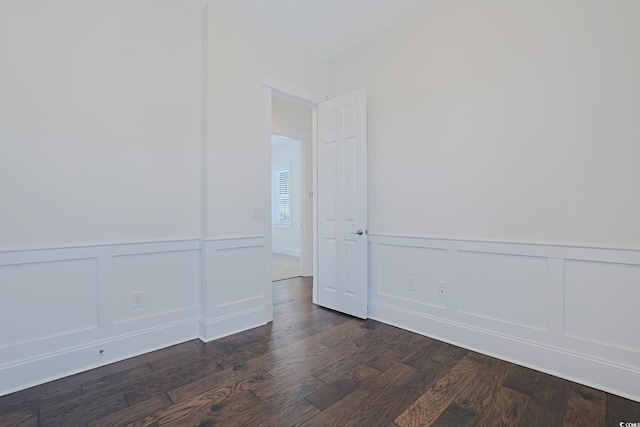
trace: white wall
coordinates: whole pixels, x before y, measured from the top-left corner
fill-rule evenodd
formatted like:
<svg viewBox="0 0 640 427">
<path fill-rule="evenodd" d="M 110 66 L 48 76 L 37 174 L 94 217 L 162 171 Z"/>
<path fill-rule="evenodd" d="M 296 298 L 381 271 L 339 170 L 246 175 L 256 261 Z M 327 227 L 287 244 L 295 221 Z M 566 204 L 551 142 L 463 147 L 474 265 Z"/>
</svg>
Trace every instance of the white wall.
<svg viewBox="0 0 640 427">
<path fill-rule="evenodd" d="M 272 252 L 299 257 L 301 245 L 301 161 L 301 146 L 302 142 L 294 139 L 274 135 L 272 139 L 272 171 L 280 165 L 289 165 L 291 168 L 291 226 L 276 225 L 272 225 Z"/>
<path fill-rule="evenodd" d="M 640 299 L 640 143 L 640 53 L 639 2 L 621 0 L 512 2 L 507 0 L 451 0 L 439 3 L 414 20 L 329 63 L 330 97 L 364 86 L 369 94 L 369 217 L 371 253 L 370 317 L 638 400 L 640 396 L 640 342 L 633 326 L 638 322 L 634 304 Z M 409 278 L 415 280 L 415 290 L 408 289 Z"/>
<path fill-rule="evenodd" d="M 270 163 L 265 160 L 266 144 L 264 130 L 264 116 L 263 83 L 265 73 L 307 89 L 326 93 L 326 66 L 324 62 L 281 43 L 260 32 L 255 26 L 231 16 L 211 5 L 209 9 L 209 149 L 208 238 L 220 238 L 264 235 L 264 218 L 252 218 L 253 207 L 259 206 L 266 210 L 264 192 L 265 169 Z M 233 177 L 234 185 L 228 185 L 229 177 Z M 218 200 L 227 200 L 226 204 L 220 205 Z"/>
<path fill-rule="evenodd" d="M 56 1 L 3 1 L 0 6 L 0 157 L 0 250 L 5 250 L 198 238 L 199 168 L 200 10 L 170 1 L 137 1 L 89 2 L 78 0 Z"/>
<path fill-rule="evenodd" d="M 23 2 L 11 0 L 0 2 L 0 293 L 0 323 L 18 325 L 0 335 L 0 394 L 200 336 L 207 341 L 270 320 L 264 228 L 266 159 L 264 73 L 322 92 L 326 88 L 324 64 L 263 35 L 247 23 L 235 20 L 198 0 L 185 2 L 139 0 L 88 2 L 73 0 Z M 143 307 L 132 308 L 132 292 L 143 292 Z"/>
<path fill-rule="evenodd" d="M 364 47 L 331 62 L 328 80 L 326 64 L 267 37 L 254 27 L 211 6 L 206 13 L 205 79 L 201 79 L 201 10 L 181 2 L 141 0 L 88 3 L 77 0 L 0 2 L 0 288 L 0 323 L 19 326 L 0 337 L 0 394 L 198 336 L 207 341 L 269 320 L 268 259 L 265 234 L 267 155 L 264 73 L 320 93 L 339 94 L 358 87 L 368 88 L 369 100 L 370 237 L 372 262 L 370 314 L 375 318 L 635 398 L 640 398 L 640 345 L 633 330 L 640 264 L 638 115 L 640 107 L 638 4 L 630 1 L 557 2 L 447 1 Z M 200 147 L 200 88 L 202 88 L 207 132 Z M 131 308 L 132 291 L 144 291 L 144 307 Z M 407 278 L 416 277 L 416 290 L 408 293 Z M 447 297 L 437 296 L 443 281 Z"/>
<path fill-rule="evenodd" d="M 368 88 L 369 104 L 370 229 L 374 233 L 514 242 L 556 243 L 587 246 L 640 248 L 640 168 L 636 167 L 640 154 L 640 78 L 640 27 L 636 25 L 640 12 L 640 3 L 632 1 L 531 1 L 526 2 L 454 0 L 440 2 L 409 23 L 330 63 L 330 97 L 361 87 Z"/>
<path fill-rule="evenodd" d="M 266 227 L 270 227 L 269 179 L 271 163 L 268 149 L 270 142 L 267 132 L 271 119 L 269 108 L 271 97 L 264 88 L 265 74 L 312 91 L 326 93 L 326 64 L 263 33 L 250 23 L 227 14 L 211 3 L 208 10 L 208 95 L 207 194 L 207 232 L 204 250 L 204 267 L 203 308 L 199 334 L 203 339 L 210 340 L 272 320 L 270 246 L 266 240 Z M 237 295 L 237 289 L 244 291 Z"/>
<path fill-rule="evenodd" d="M 0 1 L 0 324 L 13 326 L 0 331 L 0 394 L 197 337 L 201 255 L 199 238 L 200 62 L 201 9 L 186 2 L 138 0 L 94 1 L 24 1 Z M 142 292 L 143 307 L 133 308 L 131 292 Z"/>
</svg>

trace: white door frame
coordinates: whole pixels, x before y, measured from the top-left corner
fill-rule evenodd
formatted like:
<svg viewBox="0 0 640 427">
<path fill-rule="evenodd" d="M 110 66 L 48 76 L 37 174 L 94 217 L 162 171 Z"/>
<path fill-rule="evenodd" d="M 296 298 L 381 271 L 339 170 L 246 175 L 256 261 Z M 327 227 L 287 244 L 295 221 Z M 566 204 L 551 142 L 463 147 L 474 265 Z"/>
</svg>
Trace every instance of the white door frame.
<svg viewBox="0 0 640 427">
<path fill-rule="evenodd" d="M 316 280 L 317 274 L 317 205 L 316 201 L 317 187 L 317 158 L 316 154 L 317 142 L 317 105 L 327 100 L 327 96 L 295 85 L 277 78 L 264 74 L 263 86 L 264 117 L 265 165 L 265 207 L 264 211 L 265 259 L 265 304 L 267 308 L 267 321 L 273 321 L 272 270 L 272 256 L 271 249 L 272 245 L 271 214 L 271 146 L 272 124 L 272 98 L 275 94 L 281 98 L 309 105 L 313 108 L 312 117 L 312 135 L 313 191 L 314 196 L 313 213 L 313 303 L 318 304 L 318 292 Z"/>
</svg>

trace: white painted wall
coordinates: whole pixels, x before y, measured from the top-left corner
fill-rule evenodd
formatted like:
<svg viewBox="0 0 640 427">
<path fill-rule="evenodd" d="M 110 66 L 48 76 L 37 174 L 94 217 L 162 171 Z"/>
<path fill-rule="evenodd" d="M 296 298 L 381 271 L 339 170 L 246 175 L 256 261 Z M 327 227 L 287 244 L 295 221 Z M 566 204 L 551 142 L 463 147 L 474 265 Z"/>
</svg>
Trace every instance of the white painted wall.
<svg viewBox="0 0 640 427">
<path fill-rule="evenodd" d="M 633 304 L 640 299 L 640 169 L 637 165 L 640 158 L 640 27 L 640 3 L 631 1 L 507 1 L 447 0 L 362 47 L 329 62 L 330 98 L 360 87 L 367 88 L 369 104 L 369 203 L 371 290 L 368 315 L 379 320 L 635 399 L 640 399 L 640 342 L 633 326 L 638 322 Z M 409 290 L 410 277 L 415 283 L 415 290 Z"/>
<path fill-rule="evenodd" d="M 4 1 L 0 3 L 0 199 L 0 250 L 194 238 L 199 235 L 199 166 L 200 10 L 183 2 L 139 0 L 133 1 L 88 2 L 80 0 L 38 1 Z"/>
<path fill-rule="evenodd" d="M 269 320 L 264 218 L 254 218 L 253 207 L 265 209 L 264 178 L 269 162 L 265 155 L 263 77 L 264 72 L 304 86 L 325 91 L 325 65 L 264 36 L 250 25 L 222 15 L 199 1 L 139 0 L 88 2 L 77 0 L 19 2 L 11 0 L 0 3 L 0 288 L 0 323 L 18 325 L 0 334 L 0 394 L 201 336 L 210 340 Z M 143 307 L 132 308 L 132 292 L 143 293 Z"/>
<path fill-rule="evenodd" d="M 264 236 L 264 218 L 252 218 L 253 207 L 259 206 L 265 210 L 264 181 L 269 161 L 265 161 L 265 152 L 263 85 L 265 73 L 304 88 L 322 93 L 326 93 L 326 63 L 280 42 L 259 31 L 254 25 L 227 14 L 210 4 L 209 11 L 209 147 L 208 238 L 234 238 L 242 236 Z"/>
<path fill-rule="evenodd" d="M 514 242 L 532 242 L 591 246 L 640 248 L 640 143 L 640 78 L 640 26 L 640 3 L 632 1 L 493 1 L 451 0 L 439 3 L 406 24 L 330 62 L 330 97 L 364 86 L 369 93 L 369 128 L 370 228 L 372 233 Z"/>
<path fill-rule="evenodd" d="M 197 337 L 201 259 L 199 231 L 201 8 L 192 2 L 137 0 L 94 1 L 68 0 L 8 1 L 0 1 L 0 324 L 14 326 L 0 330 L 0 395 L 8 392 Z M 131 292 L 142 292 L 143 307 L 133 308 Z"/>
<path fill-rule="evenodd" d="M 211 3 L 208 9 L 208 109 L 206 218 L 206 231 L 203 263 L 205 267 L 202 299 L 204 304 L 200 326 L 200 335 L 205 341 L 265 323 L 272 319 L 271 290 L 270 242 L 267 244 L 266 227 L 270 227 L 269 182 L 265 182 L 271 167 L 271 156 L 267 155 L 270 142 L 266 134 L 271 118 L 264 81 L 267 75 L 309 90 L 326 94 L 326 63 L 272 38 L 250 23 L 226 13 Z M 237 289 L 242 289 L 242 295 L 237 295 Z"/>
<path fill-rule="evenodd" d="M 301 224 L 302 220 L 301 211 L 301 146 L 302 142 L 294 139 L 274 135 L 272 139 L 272 151 L 271 156 L 273 172 L 277 166 L 285 164 L 290 165 L 291 169 L 291 226 L 277 225 L 272 225 L 272 252 L 299 257 L 301 246 Z"/>
<path fill-rule="evenodd" d="M 640 261 L 638 149 L 640 97 L 638 33 L 635 23 L 640 7 L 634 2 L 484 2 L 450 0 L 366 46 L 330 63 L 331 94 L 366 86 L 369 96 L 369 143 L 372 317 L 639 399 L 640 344 L 634 330 Z M 251 25 L 209 8 L 205 78 L 200 80 L 201 11 L 181 2 L 137 0 L 89 3 L 78 0 L 0 2 L 0 291 L 0 324 L 18 325 L 0 336 L 0 394 L 198 336 L 209 340 L 265 322 L 269 317 L 264 218 L 254 218 L 254 206 L 266 211 L 264 190 L 267 167 L 263 78 L 265 73 L 324 94 L 327 87 L 326 64 L 269 38 Z M 208 134 L 200 147 L 200 86 L 208 89 L 204 95 Z M 144 291 L 144 307 L 130 306 L 131 291 Z M 416 277 L 416 291 L 407 290 L 407 277 Z M 200 199 L 205 203 L 202 228 L 198 220 Z M 580 245 L 636 249 L 583 249 Z M 200 185 L 200 153 L 206 172 Z M 447 297 L 436 295 L 444 281 Z M 502 245 L 473 239 L 510 241 Z M 544 242 L 552 245 L 527 245 L 522 242 Z"/>
</svg>

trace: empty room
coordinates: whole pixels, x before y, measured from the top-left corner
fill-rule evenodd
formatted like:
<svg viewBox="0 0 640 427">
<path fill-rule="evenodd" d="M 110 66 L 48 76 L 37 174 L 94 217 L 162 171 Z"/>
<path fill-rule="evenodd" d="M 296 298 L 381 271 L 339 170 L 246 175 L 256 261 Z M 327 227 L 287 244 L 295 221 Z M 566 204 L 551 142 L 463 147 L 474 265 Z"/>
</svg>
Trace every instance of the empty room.
<svg viewBox="0 0 640 427">
<path fill-rule="evenodd" d="M 640 335 L 637 330 L 640 295 L 640 2 L 633 0 L 241 0 L 0 0 L 0 426 L 226 425 L 395 426 L 461 425 L 564 426 L 640 425 Z M 276 275 L 275 259 L 294 259 L 292 273 Z M 303 118 L 298 126 L 285 117 L 286 110 Z"/>
</svg>

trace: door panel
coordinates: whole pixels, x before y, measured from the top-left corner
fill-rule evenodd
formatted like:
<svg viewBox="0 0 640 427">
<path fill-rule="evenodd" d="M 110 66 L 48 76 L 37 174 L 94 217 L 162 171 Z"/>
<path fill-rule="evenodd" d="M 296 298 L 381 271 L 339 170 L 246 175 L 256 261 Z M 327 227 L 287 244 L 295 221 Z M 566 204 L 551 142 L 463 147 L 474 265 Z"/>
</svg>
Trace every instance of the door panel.
<svg viewBox="0 0 640 427">
<path fill-rule="evenodd" d="M 366 91 L 360 90 L 322 103 L 318 107 L 318 240 L 318 275 L 319 305 L 362 318 L 367 318 L 368 286 L 367 208 L 367 122 Z"/>
</svg>

